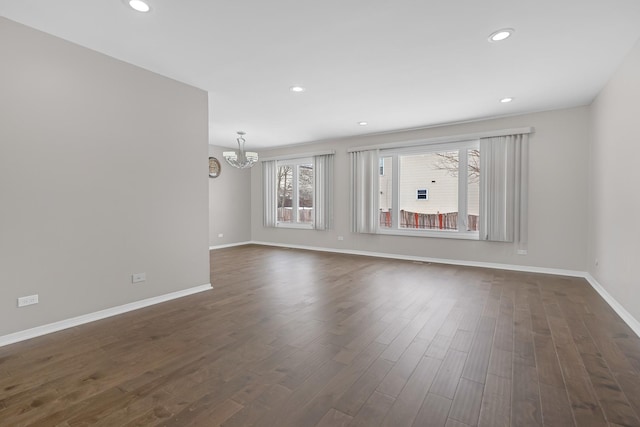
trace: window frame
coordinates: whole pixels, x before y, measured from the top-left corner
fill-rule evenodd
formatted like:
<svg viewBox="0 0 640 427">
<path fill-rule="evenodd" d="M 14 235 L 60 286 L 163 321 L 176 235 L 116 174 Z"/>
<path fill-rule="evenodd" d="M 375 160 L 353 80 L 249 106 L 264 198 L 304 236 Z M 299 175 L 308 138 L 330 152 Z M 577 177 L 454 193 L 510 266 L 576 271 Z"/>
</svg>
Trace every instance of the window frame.
<svg viewBox="0 0 640 427">
<path fill-rule="evenodd" d="M 309 229 L 315 229 L 315 213 L 316 205 L 315 182 L 316 176 L 315 165 L 313 157 L 304 157 L 300 158 L 295 158 L 276 160 L 275 169 L 276 175 L 281 166 L 293 166 L 292 195 L 292 222 L 279 221 L 277 213 L 278 205 L 278 191 L 277 182 L 273 190 L 276 194 L 276 201 L 275 205 L 276 213 L 276 228 Z M 308 223 L 302 223 L 298 221 L 299 199 L 299 166 L 309 164 L 312 166 L 313 171 L 312 202 L 314 213 L 312 216 L 312 221 Z"/>
<path fill-rule="evenodd" d="M 378 163 L 384 158 L 391 157 L 392 183 L 393 191 L 391 213 L 391 227 L 381 227 L 378 220 L 376 224 L 376 234 L 460 239 L 473 240 L 479 240 L 479 231 L 467 231 L 468 193 L 468 174 L 459 172 L 468 170 L 468 154 L 471 149 L 480 149 L 480 138 L 460 141 L 437 143 L 404 147 L 381 149 L 378 154 Z M 459 155 L 458 172 L 458 230 L 443 230 L 404 228 L 400 228 L 400 162 L 400 156 L 427 154 L 431 153 L 457 150 Z"/>
</svg>

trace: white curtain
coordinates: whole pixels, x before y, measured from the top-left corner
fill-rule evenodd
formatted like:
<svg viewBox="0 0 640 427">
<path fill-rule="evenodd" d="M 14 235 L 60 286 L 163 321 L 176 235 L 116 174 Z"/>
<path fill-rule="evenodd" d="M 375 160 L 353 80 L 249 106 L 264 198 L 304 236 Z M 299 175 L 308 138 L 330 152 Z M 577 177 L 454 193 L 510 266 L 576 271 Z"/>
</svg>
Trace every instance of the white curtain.
<svg viewBox="0 0 640 427">
<path fill-rule="evenodd" d="M 265 227 L 276 227 L 277 219 L 277 210 L 276 167 L 276 160 L 262 161 L 263 179 L 263 223 Z"/>
<path fill-rule="evenodd" d="M 332 228 L 333 218 L 333 164 L 334 154 L 328 154 L 326 155 L 318 155 L 313 157 L 314 163 L 314 186 L 315 200 L 314 204 L 315 208 L 315 228 L 318 230 L 326 230 Z"/>
<path fill-rule="evenodd" d="M 514 242 L 522 249 L 526 249 L 527 237 L 528 163 L 528 134 L 518 134 L 480 139 L 481 162 L 480 167 L 480 218 L 479 231 L 481 240 L 509 242 Z"/>
<path fill-rule="evenodd" d="M 378 150 L 367 150 L 367 151 L 350 152 L 351 170 L 350 180 L 351 194 L 351 231 L 359 233 L 375 233 L 378 227 L 379 217 L 378 194 L 379 180 L 378 157 Z"/>
</svg>

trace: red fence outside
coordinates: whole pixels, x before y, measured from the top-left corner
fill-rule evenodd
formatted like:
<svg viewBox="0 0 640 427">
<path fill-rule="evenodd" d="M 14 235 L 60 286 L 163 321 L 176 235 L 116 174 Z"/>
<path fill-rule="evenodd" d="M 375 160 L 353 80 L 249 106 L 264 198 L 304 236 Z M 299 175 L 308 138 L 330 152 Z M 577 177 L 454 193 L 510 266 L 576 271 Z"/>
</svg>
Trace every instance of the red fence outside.
<svg viewBox="0 0 640 427">
<path fill-rule="evenodd" d="M 298 222 L 302 222 L 305 223 L 313 221 L 313 208 L 298 208 Z M 278 221 L 285 222 L 291 222 L 292 208 L 288 207 L 281 207 L 277 209 L 277 215 Z"/>
<path fill-rule="evenodd" d="M 402 210 L 400 212 L 400 228 L 407 228 L 441 230 L 457 230 L 458 212 L 426 214 Z M 391 228 L 391 212 L 380 212 L 380 228 Z M 468 215 L 468 231 L 478 231 L 478 215 Z"/>
</svg>

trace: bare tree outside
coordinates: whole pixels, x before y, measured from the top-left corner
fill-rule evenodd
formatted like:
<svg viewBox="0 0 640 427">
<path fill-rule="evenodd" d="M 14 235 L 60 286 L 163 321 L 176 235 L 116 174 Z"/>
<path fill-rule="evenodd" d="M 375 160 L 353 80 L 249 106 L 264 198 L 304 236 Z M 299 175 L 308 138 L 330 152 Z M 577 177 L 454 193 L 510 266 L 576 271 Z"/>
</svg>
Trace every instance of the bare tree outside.
<svg viewBox="0 0 640 427">
<path fill-rule="evenodd" d="M 282 165 L 277 168 L 276 182 L 277 184 L 277 203 L 278 221 L 287 222 L 293 221 L 302 222 L 308 222 L 313 208 L 313 191 L 314 187 L 313 176 L 313 164 L 302 164 L 300 165 Z M 297 194 L 294 194 L 294 181 L 297 188 Z M 296 199 L 298 206 L 293 206 Z M 297 213 L 292 212 L 296 210 Z"/>
<path fill-rule="evenodd" d="M 299 197 L 299 203 L 300 207 L 313 207 L 313 169 L 312 165 L 299 165 L 299 179 L 298 183 Z"/>
<path fill-rule="evenodd" d="M 288 200 L 289 207 L 291 204 L 293 185 L 293 168 L 290 166 L 279 166 L 277 170 L 278 210 L 278 221 L 284 221 L 283 212 Z"/>
<path fill-rule="evenodd" d="M 457 152 L 444 152 L 440 153 L 436 153 L 438 159 L 434 166 L 437 170 L 447 170 L 452 176 L 457 177 L 459 168 L 459 158 Z M 479 182 L 480 176 L 480 149 L 470 149 L 468 152 L 468 173 L 469 183 L 475 183 Z"/>
</svg>

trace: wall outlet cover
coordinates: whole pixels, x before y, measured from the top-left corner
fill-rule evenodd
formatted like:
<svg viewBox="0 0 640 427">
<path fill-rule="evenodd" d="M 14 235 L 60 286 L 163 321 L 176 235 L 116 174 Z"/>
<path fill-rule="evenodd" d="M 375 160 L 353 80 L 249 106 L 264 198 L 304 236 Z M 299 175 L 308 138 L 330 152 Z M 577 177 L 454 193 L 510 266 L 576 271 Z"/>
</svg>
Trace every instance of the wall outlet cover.
<svg viewBox="0 0 640 427">
<path fill-rule="evenodd" d="M 36 295 L 32 295 L 18 298 L 17 303 L 18 303 L 18 307 L 22 307 L 39 303 L 39 294 L 34 294 Z"/>
<path fill-rule="evenodd" d="M 142 272 L 144 273 L 136 273 L 132 274 L 132 283 L 137 283 L 142 282 L 146 280 L 146 273 Z"/>
</svg>

